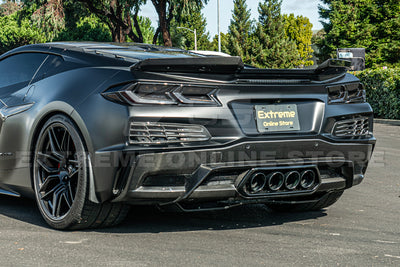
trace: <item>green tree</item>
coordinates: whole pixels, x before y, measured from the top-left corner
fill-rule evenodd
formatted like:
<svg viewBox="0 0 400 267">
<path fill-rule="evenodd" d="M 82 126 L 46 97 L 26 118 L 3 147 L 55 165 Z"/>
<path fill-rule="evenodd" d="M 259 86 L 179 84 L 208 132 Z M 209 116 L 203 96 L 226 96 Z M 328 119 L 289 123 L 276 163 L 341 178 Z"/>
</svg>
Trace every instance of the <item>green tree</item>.
<svg viewBox="0 0 400 267">
<path fill-rule="evenodd" d="M 10 15 L 22 9 L 22 7 L 21 3 L 13 1 L 10 1 L 8 0 L 1 4 L 0 5 L 0 16 L 5 16 Z"/>
<path fill-rule="evenodd" d="M 336 57 L 336 48 L 353 48 L 355 47 L 366 48 L 366 67 L 382 65 L 400 65 L 400 1 L 396 0 L 359 0 L 355 1 L 341 0 L 323 0 L 324 6 L 320 6 L 319 11 L 320 15 L 325 21 L 323 24 L 326 35 L 317 41 L 320 49 L 319 57 L 323 59 L 331 57 Z"/>
<path fill-rule="evenodd" d="M 65 28 L 73 30 L 75 28 L 79 21 L 80 21 L 84 18 L 94 16 L 96 17 L 98 21 L 103 23 L 108 27 L 105 23 L 100 20 L 97 16 L 90 12 L 82 3 L 78 1 L 64 0 L 63 2 L 64 16 L 65 14 L 64 20 L 65 18 Z"/>
<path fill-rule="evenodd" d="M 132 40 L 136 42 L 143 42 L 143 38 L 138 20 L 138 13 L 142 4 L 146 3 L 146 0 L 76 0 L 83 4 L 89 11 L 95 15 L 104 23 L 108 26 L 111 32 L 113 42 L 125 42 L 127 35 Z"/>
<path fill-rule="evenodd" d="M 229 45 L 230 35 L 229 33 L 225 34 L 221 32 L 221 52 L 228 53 L 226 54 L 231 54 L 231 53 L 228 47 Z M 214 51 L 218 51 L 218 34 L 216 34 L 212 40 L 210 50 Z"/>
<path fill-rule="evenodd" d="M 288 37 L 295 42 L 300 58 L 297 62 L 293 63 L 297 66 L 308 66 L 313 65 L 313 61 L 311 60 L 313 56 L 313 50 L 311 46 L 312 42 L 311 43 L 312 37 L 312 25 L 307 17 L 299 16 L 294 17 L 294 14 L 286 15 L 286 14 L 282 17 L 284 18 L 285 32 Z"/>
<path fill-rule="evenodd" d="M 28 19 L 19 17 L 19 12 L 17 12 L 7 16 L 0 16 L 0 55 L 14 48 L 24 45 L 35 43 L 41 43 L 46 41 L 45 35 Z"/>
<path fill-rule="evenodd" d="M 201 7 L 197 6 L 188 14 L 188 13 L 175 18 L 171 23 L 171 34 L 172 42 L 173 46 L 174 46 L 189 50 L 193 50 L 195 47 L 194 33 L 186 29 L 196 30 L 197 40 L 197 50 L 209 50 L 211 45 L 209 39 L 209 34 L 206 30 L 206 26 L 207 24 L 206 20 L 201 12 Z"/>
<path fill-rule="evenodd" d="M 82 18 L 78 21 L 74 27 L 67 28 L 63 31 L 57 36 L 56 40 L 63 41 L 91 41 L 108 42 L 112 41 L 111 33 L 107 25 L 102 22 L 95 16 L 91 14 L 91 16 Z"/>
<path fill-rule="evenodd" d="M 179 22 L 181 16 L 190 16 L 190 12 L 198 8 L 202 8 L 204 4 L 208 3 L 208 0 L 151 0 L 152 3 L 157 13 L 159 23 L 153 38 L 153 42 L 155 45 L 160 35 L 162 40 L 163 45 L 168 46 L 172 46 L 172 41 L 170 31 L 170 24 L 174 18 Z"/>
<path fill-rule="evenodd" d="M 47 34 L 48 40 L 75 40 L 98 41 L 111 41 L 122 42 L 126 41 L 145 42 L 151 42 L 154 32 L 150 21 L 138 16 L 139 8 L 146 0 L 117 1 L 115 0 L 88 1 L 56 0 L 25 0 L 26 6 L 35 10 L 31 19 Z M 129 7 L 132 7 L 132 13 L 128 14 L 123 12 L 130 11 Z M 130 23 L 125 20 L 131 19 Z M 90 12 L 92 10 L 97 12 Z"/>
<path fill-rule="evenodd" d="M 256 30 L 252 37 L 251 48 L 251 54 L 250 59 L 252 64 L 258 67 L 271 68 L 290 68 L 294 67 L 296 62 L 300 59 L 295 42 L 288 38 L 285 33 L 283 17 L 281 15 L 281 0 L 266 0 L 263 2 L 259 3 L 258 12 L 259 10 L 259 19 Z"/>
<path fill-rule="evenodd" d="M 252 21 L 250 18 L 251 15 L 249 10 L 247 8 L 246 0 L 234 0 L 234 8 L 228 32 L 229 36 L 227 40 L 227 47 L 230 55 L 240 56 L 244 62 L 248 63 L 250 62 L 249 49 L 250 35 L 252 31 Z"/>
<path fill-rule="evenodd" d="M 143 39 L 143 43 L 148 43 L 148 44 L 152 43 L 153 38 L 155 33 L 155 30 L 149 17 L 138 16 L 138 19 L 137 19 L 141 32 Z M 134 32 L 137 33 L 137 31 L 138 30 L 134 29 Z"/>
<path fill-rule="evenodd" d="M 31 19 L 36 25 L 45 35 L 47 40 L 52 41 L 65 27 L 65 21 L 64 17 L 65 17 L 63 5 L 63 0 L 46 0 L 44 1 L 38 1 L 40 4 L 34 12 L 31 17 Z"/>
<path fill-rule="evenodd" d="M 323 29 L 319 29 L 321 30 L 313 31 L 313 35 L 311 41 L 312 44 L 314 45 L 321 42 L 321 39 L 324 39 L 326 34 L 325 30 Z"/>
<path fill-rule="evenodd" d="M 96 16 L 92 15 L 87 17 L 83 17 L 73 26 L 69 26 L 57 36 L 56 40 L 61 41 L 90 41 L 107 42 L 111 42 L 112 40 L 111 32 L 105 23 L 101 22 Z M 154 34 L 154 29 L 151 25 L 151 22 L 149 18 L 139 16 L 138 20 L 142 33 L 144 42 L 151 42 Z M 126 41 L 132 41 L 128 36 Z"/>
</svg>

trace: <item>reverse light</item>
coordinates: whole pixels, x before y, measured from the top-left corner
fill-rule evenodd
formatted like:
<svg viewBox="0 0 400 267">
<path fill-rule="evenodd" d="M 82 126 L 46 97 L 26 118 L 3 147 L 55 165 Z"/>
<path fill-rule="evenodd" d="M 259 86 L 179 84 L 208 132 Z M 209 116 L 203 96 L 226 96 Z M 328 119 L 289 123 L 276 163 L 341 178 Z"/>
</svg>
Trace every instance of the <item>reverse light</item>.
<svg viewBox="0 0 400 267">
<path fill-rule="evenodd" d="M 156 104 L 179 105 L 177 104 L 207 105 L 216 106 L 221 104 L 216 97 L 217 88 L 200 85 L 192 85 L 168 83 L 137 82 L 137 83 L 130 84 L 114 87 L 111 88 L 102 94 L 106 98 L 110 100 L 125 104 L 133 105 L 138 104 Z"/>
<path fill-rule="evenodd" d="M 328 104 L 340 104 L 361 103 L 365 103 L 366 101 L 366 92 L 363 85 L 360 83 L 351 83 L 347 84 L 337 85 L 327 87 L 329 100 Z"/>
</svg>

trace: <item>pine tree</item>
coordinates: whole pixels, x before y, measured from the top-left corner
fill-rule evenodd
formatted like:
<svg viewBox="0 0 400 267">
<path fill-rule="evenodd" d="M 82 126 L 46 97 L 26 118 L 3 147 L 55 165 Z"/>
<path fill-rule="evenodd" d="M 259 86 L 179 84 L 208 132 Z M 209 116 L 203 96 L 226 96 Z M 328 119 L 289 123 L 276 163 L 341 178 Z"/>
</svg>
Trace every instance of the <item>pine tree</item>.
<svg viewBox="0 0 400 267">
<path fill-rule="evenodd" d="M 250 18 L 251 15 L 249 10 L 247 8 L 246 0 L 234 0 L 234 8 L 228 32 L 229 36 L 227 46 L 227 48 L 230 54 L 236 56 L 240 56 L 244 62 L 249 63 L 250 59 L 249 54 L 249 38 L 251 33 L 252 27 L 252 22 Z"/>
<path fill-rule="evenodd" d="M 355 1 L 341 0 L 322 0 L 326 7 L 321 6 L 319 11 L 321 18 L 326 19 L 323 24 L 326 35 L 317 42 L 320 49 L 319 57 L 323 59 L 331 57 L 336 57 L 336 48 L 366 48 L 366 66 L 369 67 L 380 65 L 400 65 L 400 0 L 359 0 Z"/>
<path fill-rule="evenodd" d="M 251 50 L 251 60 L 252 64 L 258 67 L 273 68 L 290 68 L 295 67 L 295 64 L 300 58 L 296 48 L 296 44 L 286 36 L 284 26 L 283 18 L 281 15 L 281 0 L 265 0 L 264 2 L 259 4 L 258 10 L 260 15 L 255 32 L 252 37 Z"/>
<path fill-rule="evenodd" d="M 225 34 L 221 32 L 221 52 L 232 55 L 232 54 L 228 48 L 229 45 L 228 42 L 230 40 L 230 36 L 229 33 Z M 210 50 L 213 51 L 218 51 L 218 34 L 216 34 L 213 39 L 211 43 Z"/>
<path fill-rule="evenodd" d="M 171 23 L 171 37 L 173 46 L 178 47 L 189 50 L 194 50 L 195 46 L 194 33 L 186 29 L 177 27 L 182 27 L 190 29 L 193 31 L 196 29 L 197 39 L 197 50 L 209 50 L 211 45 L 209 39 L 209 34 L 206 30 L 207 23 L 205 18 L 201 11 L 202 6 L 196 6 L 192 8 L 191 12 L 181 14 L 174 19 Z"/>
</svg>

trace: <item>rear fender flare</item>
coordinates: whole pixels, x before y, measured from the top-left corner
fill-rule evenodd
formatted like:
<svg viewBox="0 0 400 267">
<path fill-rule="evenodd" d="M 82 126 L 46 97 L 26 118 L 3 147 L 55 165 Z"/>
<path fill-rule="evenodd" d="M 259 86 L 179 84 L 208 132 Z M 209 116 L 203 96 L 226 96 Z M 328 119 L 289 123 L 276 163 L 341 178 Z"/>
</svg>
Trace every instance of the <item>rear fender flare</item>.
<svg viewBox="0 0 400 267">
<path fill-rule="evenodd" d="M 89 133 L 83 120 L 79 114 L 75 110 L 72 106 L 67 103 L 60 101 L 56 101 L 50 103 L 43 108 L 36 117 L 37 118 L 32 125 L 32 126 L 29 138 L 30 142 L 29 146 L 32 152 L 33 151 L 36 138 L 40 131 L 40 127 L 52 116 L 58 114 L 63 114 L 69 116 L 76 125 L 82 137 L 88 151 L 89 155 L 93 150 L 91 139 Z M 90 200 L 96 203 L 99 203 L 95 194 L 94 181 L 93 172 L 91 164 L 90 157 L 89 158 L 89 175 L 90 195 L 89 193 Z"/>
</svg>

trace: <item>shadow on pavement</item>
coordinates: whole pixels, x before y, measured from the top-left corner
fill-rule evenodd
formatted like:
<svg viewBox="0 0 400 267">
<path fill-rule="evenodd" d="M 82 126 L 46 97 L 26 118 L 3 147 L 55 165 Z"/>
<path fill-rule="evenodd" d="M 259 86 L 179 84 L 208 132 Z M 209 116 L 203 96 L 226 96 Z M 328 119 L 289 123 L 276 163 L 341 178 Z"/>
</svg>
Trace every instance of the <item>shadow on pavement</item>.
<svg viewBox="0 0 400 267">
<path fill-rule="evenodd" d="M 150 233 L 171 232 L 190 231 L 213 230 L 223 230 L 253 228 L 284 224 L 288 222 L 292 222 L 323 217 L 327 215 L 325 211 L 320 211 L 297 213 L 276 213 L 271 211 L 265 206 L 261 204 L 253 204 L 220 211 L 210 212 L 181 213 L 169 212 L 161 212 L 155 207 L 140 206 L 132 207 L 126 219 L 121 225 L 111 228 L 88 230 L 84 232 L 111 233 Z M 34 200 L 22 198 L 15 198 L 4 196 L 0 196 L 0 215 L 42 227 L 49 228 L 42 218 L 37 208 Z"/>
<path fill-rule="evenodd" d="M 190 231 L 213 230 L 220 230 L 241 229 L 262 227 L 276 225 L 280 225 L 288 222 L 292 222 L 323 217 L 327 215 L 325 211 L 321 211 L 297 213 L 278 213 L 270 211 L 265 205 L 259 204 L 253 204 L 233 208 L 226 210 L 211 212 L 210 211 L 204 212 L 180 213 L 164 212 L 159 211 L 156 207 L 132 207 L 130 212 L 127 218 L 120 226 L 112 228 L 95 230 L 98 232 L 117 233 L 150 233 L 169 232 Z"/>
<path fill-rule="evenodd" d="M 25 222 L 31 224 L 43 227 L 47 227 L 47 225 L 42 218 L 40 213 L 37 207 L 34 199 L 20 198 L 6 196 L 0 195 L 0 215 L 1 215 L 17 220 Z"/>
</svg>

